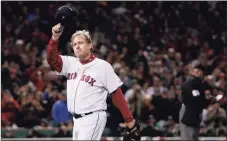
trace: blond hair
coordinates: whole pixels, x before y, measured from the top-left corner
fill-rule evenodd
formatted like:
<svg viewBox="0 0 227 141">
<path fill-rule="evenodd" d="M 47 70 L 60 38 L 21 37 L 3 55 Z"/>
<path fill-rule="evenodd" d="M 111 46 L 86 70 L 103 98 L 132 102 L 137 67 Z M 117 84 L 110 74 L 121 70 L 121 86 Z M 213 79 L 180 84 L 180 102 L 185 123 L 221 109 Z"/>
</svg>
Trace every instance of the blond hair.
<svg viewBox="0 0 227 141">
<path fill-rule="evenodd" d="M 75 32 L 71 37 L 71 43 L 75 37 L 79 35 L 81 35 L 85 36 L 85 37 L 88 42 L 88 43 L 92 43 L 91 36 L 90 38 L 90 33 L 86 30 L 79 30 Z"/>
</svg>

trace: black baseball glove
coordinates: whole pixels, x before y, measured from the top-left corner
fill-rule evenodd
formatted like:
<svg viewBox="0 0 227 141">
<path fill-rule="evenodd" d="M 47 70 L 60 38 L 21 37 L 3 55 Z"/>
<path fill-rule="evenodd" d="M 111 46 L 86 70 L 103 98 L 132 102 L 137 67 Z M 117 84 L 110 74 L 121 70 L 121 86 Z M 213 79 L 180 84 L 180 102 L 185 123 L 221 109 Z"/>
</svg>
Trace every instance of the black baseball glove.
<svg viewBox="0 0 227 141">
<path fill-rule="evenodd" d="M 141 139 L 140 131 L 140 127 L 138 121 L 136 121 L 134 126 L 130 129 L 127 127 L 126 127 L 123 139 L 123 141 L 140 141 Z"/>
</svg>

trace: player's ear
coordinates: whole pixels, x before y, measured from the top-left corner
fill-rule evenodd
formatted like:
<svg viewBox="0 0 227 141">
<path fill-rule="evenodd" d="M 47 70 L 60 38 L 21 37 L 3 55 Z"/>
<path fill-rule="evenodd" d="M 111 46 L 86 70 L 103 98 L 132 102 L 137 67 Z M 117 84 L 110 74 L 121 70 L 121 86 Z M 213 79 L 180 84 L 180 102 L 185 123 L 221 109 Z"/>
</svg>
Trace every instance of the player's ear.
<svg viewBox="0 0 227 141">
<path fill-rule="evenodd" d="M 71 40 L 70 43 L 71 49 L 73 46 L 73 42 Z"/>
<path fill-rule="evenodd" d="M 70 42 L 70 46 L 68 47 L 70 47 L 70 51 L 73 53 L 74 53 L 73 48 L 73 44 L 74 43 Z"/>
<path fill-rule="evenodd" d="M 92 44 L 89 44 L 90 51 L 94 50 L 93 49 L 93 48 Z"/>
</svg>

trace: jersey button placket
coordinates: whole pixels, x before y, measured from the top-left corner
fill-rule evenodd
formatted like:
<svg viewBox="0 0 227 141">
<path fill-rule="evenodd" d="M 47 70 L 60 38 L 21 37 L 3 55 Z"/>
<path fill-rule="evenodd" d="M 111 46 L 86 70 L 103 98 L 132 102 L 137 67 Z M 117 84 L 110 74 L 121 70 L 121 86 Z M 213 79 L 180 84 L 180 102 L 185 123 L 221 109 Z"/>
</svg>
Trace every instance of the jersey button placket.
<svg viewBox="0 0 227 141">
<path fill-rule="evenodd" d="M 82 75 L 79 77 L 79 81 L 78 84 L 76 88 L 74 99 L 74 112 L 75 114 L 75 109 L 76 97 L 79 86 L 80 82 L 81 82 L 81 78 L 84 74 L 85 69 L 84 71 L 83 69 Z"/>
</svg>

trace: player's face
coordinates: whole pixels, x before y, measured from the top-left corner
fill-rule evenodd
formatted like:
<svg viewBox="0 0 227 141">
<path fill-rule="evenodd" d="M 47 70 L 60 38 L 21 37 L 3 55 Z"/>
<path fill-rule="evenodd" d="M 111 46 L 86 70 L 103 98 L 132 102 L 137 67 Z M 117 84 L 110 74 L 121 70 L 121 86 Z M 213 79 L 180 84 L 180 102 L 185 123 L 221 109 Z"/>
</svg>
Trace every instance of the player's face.
<svg viewBox="0 0 227 141">
<path fill-rule="evenodd" d="M 88 56 L 89 54 L 90 56 L 90 50 L 92 47 L 91 43 L 88 42 L 87 38 L 83 35 L 78 35 L 74 37 L 72 43 L 72 45 L 74 53 L 76 56 L 77 57 L 82 60 L 87 58 Z"/>
</svg>

